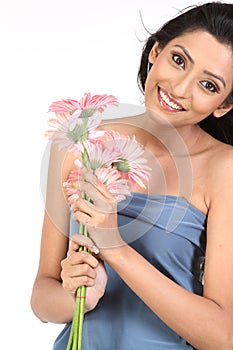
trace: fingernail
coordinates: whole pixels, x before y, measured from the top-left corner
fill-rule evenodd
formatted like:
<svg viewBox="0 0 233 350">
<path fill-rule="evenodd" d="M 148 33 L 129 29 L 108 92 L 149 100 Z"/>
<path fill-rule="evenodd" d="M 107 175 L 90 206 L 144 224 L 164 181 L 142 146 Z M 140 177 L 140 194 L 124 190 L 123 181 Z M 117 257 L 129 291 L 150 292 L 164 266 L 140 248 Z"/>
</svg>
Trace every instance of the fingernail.
<svg viewBox="0 0 233 350">
<path fill-rule="evenodd" d="M 80 196 L 76 193 L 72 194 L 71 197 L 70 195 L 68 199 L 73 201 L 74 200 L 78 199 L 79 197 Z"/>
<path fill-rule="evenodd" d="M 68 203 L 71 204 L 76 200 L 79 198 L 78 194 L 73 194 L 69 196 L 68 199 Z"/>
<path fill-rule="evenodd" d="M 80 168 L 82 167 L 82 164 L 80 160 L 78 159 L 77 158 L 74 162 L 74 164 Z"/>
<path fill-rule="evenodd" d="M 96 254 L 99 254 L 100 251 L 99 250 L 94 244 L 92 248 L 94 250 L 92 251 Z"/>
</svg>

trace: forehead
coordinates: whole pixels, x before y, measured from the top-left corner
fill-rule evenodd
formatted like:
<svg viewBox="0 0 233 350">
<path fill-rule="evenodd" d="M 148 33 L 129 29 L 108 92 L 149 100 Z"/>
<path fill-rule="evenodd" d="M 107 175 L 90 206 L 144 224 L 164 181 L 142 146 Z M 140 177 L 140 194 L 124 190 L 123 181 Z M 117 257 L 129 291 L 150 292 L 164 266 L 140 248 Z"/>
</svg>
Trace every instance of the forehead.
<svg viewBox="0 0 233 350">
<path fill-rule="evenodd" d="M 223 75 L 225 80 L 228 80 L 232 85 L 233 75 L 233 55 L 232 48 L 226 45 L 221 43 L 213 36 L 207 32 L 203 31 L 194 31 L 175 38 L 166 45 L 169 50 L 177 45 L 184 47 L 189 54 L 193 60 L 195 65 L 200 67 L 200 69 L 209 70 L 213 71 L 213 73 Z"/>
</svg>

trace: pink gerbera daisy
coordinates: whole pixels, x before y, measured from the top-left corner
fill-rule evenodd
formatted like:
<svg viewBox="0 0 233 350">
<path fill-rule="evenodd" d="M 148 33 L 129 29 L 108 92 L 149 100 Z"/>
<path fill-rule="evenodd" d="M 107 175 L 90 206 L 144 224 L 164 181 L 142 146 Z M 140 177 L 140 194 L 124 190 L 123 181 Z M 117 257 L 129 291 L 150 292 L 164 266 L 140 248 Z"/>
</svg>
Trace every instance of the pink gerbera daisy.
<svg viewBox="0 0 233 350">
<path fill-rule="evenodd" d="M 82 143 L 88 139 L 93 141 L 100 137 L 104 135 L 104 131 L 96 130 L 99 125 L 101 121 L 101 117 L 99 112 L 95 111 L 92 116 L 83 118 L 81 115 L 83 112 L 79 110 L 75 112 L 68 118 L 60 113 L 56 118 L 49 119 L 49 123 L 50 129 L 46 132 L 46 136 L 53 142 L 59 144 L 59 149 L 65 149 L 69 151 L 80 151 L 82 148 Z"/>
<path fill-rule="evenodd" d="M 101 183 L 105 184 L 108 189 L 115 197 L 118 202 L 125 199 L 125 196 L 130 194 L 129 186 L 127 180 L 123 179 L 118 171 L 111 168 L 107 168 L 101 167 L 96 169 L 94 173 Z M 78 185 L 78 181 L 81 180 L 79 169 L 73 169 L 70 173 L 67 180 L 63 185 L 65 188 L 66 193 L 69 198 L 69 202 L 76 199 Z"/>
<path fill-rule="evenodd" d="M 103 95 L 95 95 L 92 97 L 90 93 L 85 93 L 81 100 L 79 101 L 71 99 L 64 99 L 54 102 L 50 105 L 49 110 L 51 112 L 63 114 L 67 116 L 71 115 L 72 114 L 77 110 L 92 109 L 92 108 L 96 109 L 100 112 L 103 112 L 104 108 L 108 105 L 115 105 L 119 104 L 115 96 L 105 94 Z"/>
<path fill-rule="evenodd" d="M 113 151 L 108 148 L 104 147 L 104 143 L 100 141 L 96 143 L 95 143 L 88 140 L 83 143 L 82 155 L 83 154 L 86 160 L 87 164 L 83 164 L 86 162 L 85 161 L 81 163 L 78 159 L 74 163 L 79 167 L 83 166 L 82 165 L 86 166 L 94 171 L 94 173 L 97 168 L 102 168 L 111 167 L 114 162 L 117 161 L 118 157 L 118 153 Z"/>
<path fill-rule="evenodd" d="M 106 185 L 108 189 L 115 197 L 118 202 L 121 201 L 125 199 L 127 195 L 131 195 L 130 194 L 129 184 L 127 180 L 123 179 L 119 172 L 117 170 L 110 168 L 100 168 L 96 169 L 95 174 L 100 181 L 101 182 Z"/>
<path fill-rule="evenodd" d="M 145 188 L 145 185 L 142 180 L 148 181 L 149 179 L 151 168 L 145 165 L 146 159 L 140 157 L 144 152 L 143 148 L 136 140 L 134 136 L 131 138 L 125 135 L 122 135 L 118 132 L 112 130 L 105 133 L 106 140 L 105 146 L 111 150 L 118 152 L 118 159 L 114 162 L 113 167 L 120 172 L 122 177 L 128 180 L 131 184 L 134 189 L 137 183 L 140 187 Z"/>
<path fill-rule="evenodd" d="M 90 93 L 86 93 L 80 101 L 80 109 L 87 109 L 94 108 L 98 110 L 99 112 L 103 112 L 105 107 L 108 105 L 116 105 L 119 103 L 118 102 L 115 96 L 109 95 L 103 94 L 105 95 L 95 95 L 91 97 L 91 95 Z"/>
<path fill-rule="evenodd" d="M 96 130 L 101 121 L 101 113 L 106 105 L 117 104 L 117 99 L 111 95 L 96 95 L 91 97 L 90 93 L 86 93 L 80 101 L 72 100 L 63 100 L 52 103 L 48 111 L 54 112 L 56 116 L 50 119 L 49 122 L 50 129 L 46 132 L 46 136 L 54 143 L 58 143 L 60 149 L 65 149 L 69 151 L 80 151 L 82 148 L 82 143 L 87 140 L 95 142 L 99 137 L 103 136 L 104 132 Z"/>
</svg>

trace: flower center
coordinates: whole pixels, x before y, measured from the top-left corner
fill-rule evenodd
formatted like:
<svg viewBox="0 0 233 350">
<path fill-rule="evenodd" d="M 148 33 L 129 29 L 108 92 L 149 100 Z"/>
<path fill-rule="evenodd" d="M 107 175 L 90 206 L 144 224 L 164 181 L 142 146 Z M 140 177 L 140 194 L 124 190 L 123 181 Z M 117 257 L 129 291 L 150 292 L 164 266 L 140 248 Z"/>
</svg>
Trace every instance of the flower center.
<svg viewBox="0 0 233 350">
<path fill-rule="evenodd" d="M 113 165 L 114 169 L 116 169 L 121 172 L 130 172 L 130 167 L 128 161 L 125 159 L 121 158 L 120 161 L 114 163 Z"/>
</svg>

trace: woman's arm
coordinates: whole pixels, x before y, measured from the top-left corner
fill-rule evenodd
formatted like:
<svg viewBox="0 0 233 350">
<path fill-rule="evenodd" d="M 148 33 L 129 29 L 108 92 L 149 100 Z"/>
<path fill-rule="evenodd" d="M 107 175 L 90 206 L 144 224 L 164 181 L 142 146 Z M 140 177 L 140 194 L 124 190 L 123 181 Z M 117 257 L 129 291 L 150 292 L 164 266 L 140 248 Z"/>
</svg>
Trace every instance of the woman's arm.
<svg viewBox="0 0 233 350">
<path fill-rule="evenodd" d="M 72 155 L 67 156 L 63 153 L 53 146 L 51 152 L 47 186 L 46 207 L 43 224 L 41 244 L 40 259 L 38 271 L 33 288 L 31 300 L 32 309 L 38 318 L 45 322 L 64 323 L 72 320 L 75 304 L 75 298 L 73 292 L 78 287 L 84 284 L 90 287 L 87 294 L 86 311 L 93 308 L 103 294 L 106 282 L 106 274 L 102 264 L 99 264 L 98 260 L 91 255 L 86 253 L 77 253 L 77 249 L 82 241 L 81 237 L 77 237 L 76 242 L 69 243 L 68 235 L 69 229 L 69 209 L 63 192 L 62 183 L 66 180 L 73 162 Z M 93 242 L 88 241 L 89 248 L 92 249 Z"/>
<path fill-rule="evenodd" d="M 76 200 L 76 206 L 79 210 L 74 214 L 77 219 L 82 219 L 89 226 L 88 230 L 94 241 L 100 249 L 100 255 L 121 277 L 136 294 L 171 328 L 196 348 L 200 350 L 206 350 L 233 349 L 233 224 L 233 187 L 232 183 L 233 165 L 232 151 L 230 154 L 223 156 L 217 167 L 210 167 L 209 182 L 209 212 L 207 230 L 207 246 L 205 266 L 205 276 L 204 297 L 191 293 L 169 279 L 160 272 L 138 253 L 120 240 L 118 231 L 113 228 L 116 220 L 114 211 L 110 214 L 108 210 L 100 213 L 100 206 L 89 205 L 81 199 Z M 91 180 L 91 174 L 89 183 L 80 184 L 90 194 L 95 193 L 92 198 L 97 204 L 99 200 L 95 198 L 97 194 L 105 203 L 109 203 L 108 195 L 105 195 L 105 188 Z M 111 235 L 112 241 L 108 236 Z"/>
<path fill-rule="evenodd" d="M 68 240 L 65 235 L 58 231 L 51 221 L 47 213 L 45 213 L 42 236 L 41 245 L 40 261 L 37 275 L 34 283 L 31 300 L 32 310 L 41 321 L 46 322 L 63 323 L 71 320 L 74 309 L 74 297 L 63 289 L 61 278 L 61 261 L 66 256 Z"/>
<path fill-rule="evenodd" d="M 61 281 L 61 262 L 66 256 L 68 247 L 69 215 L 68 207 L 62 190 L 63 172 L 66 172 L 64 165 L 66 157 L 65 153 L 58 151 L 57 147 L 52 144 L 51 149 L 48 173 L 46 198 L 44 219 L 42 233 L 40 255 L 40 260 L 37 274 L 33 288 L 31 300 L 31 305 L 34 312 L 41 320 L 45 322 L 49 321 L 58 323 L 62 323 L 71 320 L 74 307 L 74 298 L 63 289 Z"/>
<path fill-rule="evenodd" d="M 232 306 L 224 300 L 220 306 L 217 301 L 206 296 L 202 297 L 192 294 L 169 279 L 157 270 L 146 260 L 130 247 L 126 245 L 104 253 L 106 262 L 113 268 L 128 285 L 151 309 L 160 318 L 171 328 L 178 334 L 199 350 L 215 350 L 223 349 L 225 350 L 232 349 L 232 337 L 233 325 Z M 229 289 L 232 290 L 228 284 Z"/>
</svg>

